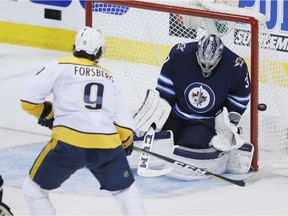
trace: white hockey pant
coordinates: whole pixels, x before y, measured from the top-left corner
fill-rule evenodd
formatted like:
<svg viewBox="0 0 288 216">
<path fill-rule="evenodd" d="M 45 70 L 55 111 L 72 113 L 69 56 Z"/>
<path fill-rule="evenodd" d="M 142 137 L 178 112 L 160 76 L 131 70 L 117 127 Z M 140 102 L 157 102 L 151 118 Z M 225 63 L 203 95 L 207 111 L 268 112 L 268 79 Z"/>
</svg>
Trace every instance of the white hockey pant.
<svg viewBox="0 0 288 216">
<path fill-rule="evenodd" d="M 46 190 L 41 189 L 39 185 L 31 180 L 28 176 L 24 181 L 22 188 L 24 196 L 28 204 L 30 213 L 32 215 L 56 215 L 56 213 L 55 209 L 51 203 L 48 196 L 48 191 Z"/>
</svg>

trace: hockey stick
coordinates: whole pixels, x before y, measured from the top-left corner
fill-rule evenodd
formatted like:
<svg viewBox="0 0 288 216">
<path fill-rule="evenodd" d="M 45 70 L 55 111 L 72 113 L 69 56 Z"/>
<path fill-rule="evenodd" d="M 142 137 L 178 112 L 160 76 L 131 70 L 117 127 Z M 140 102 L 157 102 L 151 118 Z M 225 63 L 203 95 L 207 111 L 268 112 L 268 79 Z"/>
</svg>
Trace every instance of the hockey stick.
<svg viewBox="0 0 288 216">
<path fill-rule="evenodd" d="M 270 172 L 270 167 L 264 167 L 253 175 L 245 179 L 239 180 L 232 179 L 210 172 L 198 167 L 193 166 L 183 162 L 178 161 L 168 157 L 152 152 L 134 146 L 134 150 L 138 151 L 139 152 L 145 153 L 155 157 L 161 159 L 174 165 L 180 167 L 187 170 L 187 169 L 192 171 L 199 175 L 204 175 L 221 180 L 239 186 L 243 187 L 252 184 L 268 175 Z"/>
<path fill-rule="evenodd" d="M 141 153 L 139 161 L 137 170 L 137 174 L 140 176 L 147 177 L 155 177 L 164 175 L 170 172 L 173 168 L 164 169 L 158 170 L 150 169 L 149 166 L 150 154 L 147 154 L 147 152 L 150 152 L 154 141 L 155 133 L 156 127 L 155 129 L 155 124 L 152 124 L 148 131 L 144 136 L 142 148 L 146 150 L 145 151 Z M 134 149 L 136 148 L 138 147 L 134 147 Z"/>
</svg>

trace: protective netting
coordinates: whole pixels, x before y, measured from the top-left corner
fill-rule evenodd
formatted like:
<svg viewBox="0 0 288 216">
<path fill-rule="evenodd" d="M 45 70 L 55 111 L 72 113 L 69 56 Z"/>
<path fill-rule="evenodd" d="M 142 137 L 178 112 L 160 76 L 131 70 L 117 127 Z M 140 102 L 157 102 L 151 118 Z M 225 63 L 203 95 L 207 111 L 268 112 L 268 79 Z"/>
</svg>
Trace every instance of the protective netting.
<svg viewBox="0 0 288 216">
<path fill-rule="evenodd" d="M 258 113 L 258 144 L 259 164 L 288 162 L 288 154 L 288 85 L 287 74 L 276 51 L 265 24 L 265 16 L 254 11 L 237 8 L 234 1 L 230 1 L 232 6 L 225 5 L 223 1 L 217 1 L 221 4 L 210 4 L 209 2 L 180 0 L 182 1 L 161 1 L 162 6 L 160 12 L 157 5 L 144 9 L 130 7 L 123 5 L 116 5 L 105 3 L 93 3 L 92 18 L 93 27 L 101 29 L 105 36 L 107 44 L 106 52 L 102 63 L 122 80 L 132 113 L 140 107 L 148 88 L 155 88 L 160 69 L 173 45 L 187 42 L 196 41 L 208 32 L 220 34 L 225 45 L 242 57 L 243 57 L 250 68 L 253 63 L 251 59 L 251 25 L 246 23 L 230 21 L 226 18 L 208 19 L 199 15 L 191 17 L 180 15 L 177 7 L 186 8 L 194 8 L 206 11 L 254 16 L 259 22 L 258 30 L 259 52 L 259 62 L 258 76 L 259 90 L 257 94 L 259 102 L 267 105 L 267 110 Z M 246 110 L 241 122 L 246 140 L 250 140 L 250 110 Z M 171 5 L 176 8 L 174 12 L 162 12 L 165 5 Z"/>
</svg>

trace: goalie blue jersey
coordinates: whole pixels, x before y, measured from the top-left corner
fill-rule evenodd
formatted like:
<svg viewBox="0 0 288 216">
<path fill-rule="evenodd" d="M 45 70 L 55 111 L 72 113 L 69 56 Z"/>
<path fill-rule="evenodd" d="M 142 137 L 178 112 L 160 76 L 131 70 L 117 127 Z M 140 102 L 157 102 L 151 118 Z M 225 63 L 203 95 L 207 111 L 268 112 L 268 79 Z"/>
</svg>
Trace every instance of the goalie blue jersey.
<svg viewBox="0 0 288 216">
<path fill-rule="evenodd" d="M 214 122 L 215 114 L 224 107 L 228 108 L 228 112 L 234 111 L 242 115 L 246 109 L 250 99 L 250 80 L 247 66 L 244 60 L 226 47 L 223 49 L 222 58 L 218 64 L 213 70 L 211 76 L 207 78 L 203 77 L 201 69 L 197 61 L 196 52 L 198 49 L 198 42 L 191 42 L 193 43 L 179 44 L 175 45 L 171 50 L 161 70 L 158 80 L 156 90 L 160 91 L 160 96 L 167 101 L 168 101 L 172 108 L 172 112 L 182 119 L 203 121 L 206 122 Z"/>
</svg>

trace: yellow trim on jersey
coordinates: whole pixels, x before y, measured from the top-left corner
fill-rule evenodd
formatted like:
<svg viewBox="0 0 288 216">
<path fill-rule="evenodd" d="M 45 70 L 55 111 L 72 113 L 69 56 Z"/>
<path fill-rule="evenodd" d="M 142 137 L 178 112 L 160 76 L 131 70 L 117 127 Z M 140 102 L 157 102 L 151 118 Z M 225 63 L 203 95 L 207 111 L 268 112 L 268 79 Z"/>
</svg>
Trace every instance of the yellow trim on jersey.
<svg viewBox="0 0 288 216">
<path fill-rule="evenodd" d="M 119 134 L 115 133 L 110 134 L 106 134 L 86 133 L 74 130 L 70 128 L 62 126 L 57 126 L 53 128 L 52 139 L 55 139 L 60 140 L 71 145 L 83 148 L 97 148 L 104 149 L 115 148 L 121 145 L 122 143 Z"/>
<path fill-rule="evenodd" d="M 21 106 L 23 110 L 37 118 L 37 119 L 40 118 L 41 115 L 44 109 L 44 105 L 43 103 L 37 104 L 32 103 L 27 101 L 22 101 L 21 99 Z M 49 114 L 44 118 L 49 119 L 51 119 L 54 115 L 54 113 L 52 109 Z M 49 101 L 45 101 L 50 104 L 53 106 L 53 103 Z"/>
<path fill-rule="evenodd" d="M 130 130 L 126 128 L 125 128 L 115 125 L 117 132 L 120 136 L 122 143 L 122 145 L 124 149 L 130 146 L 133 141 L 133 132 Z"/>
<path fill-rule="evenodd" d="M 88 66 L 96 66 L 97 64 L 95 62 L 85 58 L 68 57 L 63 57 L 56 60 L 59 62 L 57 63 L 62 64 L 64 63 L 69 64 L 78 64 Z"/>
<path fill-rule="evenodd" d="M 33 180 L 35 175 L 43 161 L 46 156 L 51 150 L 55 148 L 57 144 L 57 140 L 51 140 L 45 147 L 40 154 L 33 165 L 32 169 L 31 170 L 29 175 L 32 180 Z"/>
<path fill-rule="evenodd" d="M 59 64 L 76 64 L 88 66 L 96 66 L 106 71 L 107 72 L 112 73 L 109 70 L 99 65 L 95 62 L 85 58 L 68 57 L 62 57 L 57 60 Z"/>
<path fill-rule="evenodd" d="M 41 115 L 43 111 L 44 107 L 44 104 L 43 103 L 39 104 L 34 104 L 27 101 L 22 101 L 21 99 L 21 105 L 22 109 L 26 111 L 28 113 L 32 115 L 38 119 Z"/>
</svg>

